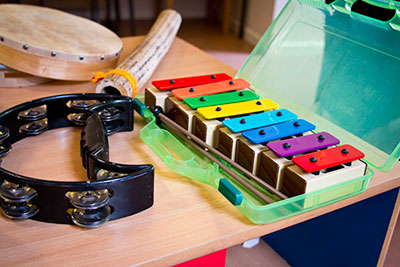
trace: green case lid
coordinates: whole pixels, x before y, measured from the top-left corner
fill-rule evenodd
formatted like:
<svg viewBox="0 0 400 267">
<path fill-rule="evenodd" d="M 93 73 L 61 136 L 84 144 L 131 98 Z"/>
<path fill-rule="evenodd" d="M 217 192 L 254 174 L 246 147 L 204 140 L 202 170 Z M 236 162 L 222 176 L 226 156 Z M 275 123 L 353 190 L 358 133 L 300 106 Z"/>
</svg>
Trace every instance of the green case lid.
<svg viewBox="0 0 400 267">
<path fill-rule="evenodd" d="M 364 1 L 376 6 L 394 10 L 394 17 L 385 22 L 350 11 L 355 0 L 337 0 L 328 5 L 322 0 L 290 0 L 279 16 L 269 28 L 236 76 L 251 82 L 254 91 L 261 96 L 270 98 L 284 108 L 288 109 L 317 126 L 317 131 L 328 131 L 340 139 L 342 144 L 351 144 L 366 154 L 365 160 L 374 167 L 383 171 L 389 171 L 395 164 L 400 156 L 400 106 L 398 101 L 400 97 L 400 26 L 400 2 L 386 0 Z"/>
</svg>

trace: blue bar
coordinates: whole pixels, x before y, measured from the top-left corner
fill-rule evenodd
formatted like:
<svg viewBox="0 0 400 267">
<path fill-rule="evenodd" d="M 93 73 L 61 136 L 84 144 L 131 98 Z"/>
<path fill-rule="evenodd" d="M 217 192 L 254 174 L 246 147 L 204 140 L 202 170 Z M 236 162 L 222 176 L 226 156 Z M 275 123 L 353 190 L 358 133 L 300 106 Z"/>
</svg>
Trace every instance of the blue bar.
<svg viewBox="0 0 400 267">
<path fill-rule="evenodd" d="M 263 143 L 282 138 L 304 133 L 305 132 L 315 130 L 316 126 L 304 120 L 300 119 L 299 120 L 291 121 L 278 124 L 242 132 L 243 136 L 251 141 L 251 142 L 256 144 Z"/>
<path fill-rule="evenodd" d="M 247 116 L 239 117 L 231 119 L 225 120 L 221 123 L 228 128 L 233 132 L 240 132 L 257 128 L 267 126 L 284 122 L 298 119 L 298 116 L 286 109 L 278 109 L 280 110 L 275 110 L 263 113 L 254 114 Z"/>
</svg>

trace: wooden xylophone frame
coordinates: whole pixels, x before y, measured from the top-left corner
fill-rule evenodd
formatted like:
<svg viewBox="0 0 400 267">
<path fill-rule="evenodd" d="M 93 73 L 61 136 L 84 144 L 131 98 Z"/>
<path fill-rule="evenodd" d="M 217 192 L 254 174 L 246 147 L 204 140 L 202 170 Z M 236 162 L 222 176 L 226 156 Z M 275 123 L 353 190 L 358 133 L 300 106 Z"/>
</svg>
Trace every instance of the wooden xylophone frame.
<svg viewBox="0 0 400 267">
<path fill-rule="evenodd" d="M 336 200 L 351 196 L 365 190 L 372 172 L 368 169 L 364 176 L 319 190 L 309 193 L 307 192 L 297 196 L 288 198 L 282 197 L 271 197 L 277 202 L 268 205 L 262 204 L 269 202 L 264 200 L 260 203 L 259 201 L 253 199 L 249 201 L 254 203 L 246 203 L 247 207 L 243 208 L 243 203 L 237 206 L 249 219 L 256 223 L 266 223 L 277 220 L 282 216 L 286 217 L 328 204 Z M 172 133 L 176 134 L 181 137 L 180 141 L 185 142 L 187 146 L 200 146 L 199 150 L 203 150 L 198 154 L 210 153 L 216 155 L 225 164 L 227 164 L 235 169 L 239 169 L 247 181 L 253 176 L 259 179 L 258 174 L 247 170 L 235 162 L 230 160 L 233 157 L 227 157 L 226 154 L 214 149 L 215 147 L 202 143 L 201 140 L 195 140 L 197 134 L 194 134 L 194 138 L 190 136 L 190 131 L 186 131 L 189 125 L 184 125 L 183 131 L 179 125 L 171 125 L 171 122 L 166 121 L 164 118 L 173 117 L 170 113 L 169 116 L 161 115 L 162 119 L 158 115 L 158 121 L 167 126 L 166 128 Z M 194 174 L 185 173 L 176 169 L 177 165 L 173 166 L 175 164 L 166 162 L 167 165 L 173 170 L 195 179 L 200 180 L 215 187 L 215 182 L 205 181 Z M 170 98 L 168 92 L 161 92 L 163 101 L 162 105 L 167 102 L 183 102 L 176 99 Z M 153 101 L 149 104 L 148 97 L 152 89 L 148 88 L 145 92 L 146 97 L 145 102 L 149 106 L 154 106 L 157 101 Z M 141 136 L 143 140 L 149 145 L 148 138 L 151 132 L 147 132 Z M 272 215 L 268 213 L 273 211 L 276 207 L 280 207 L 280 215 L 276 214 Z M 339 190 L 344 190 L 336 197 L 332 197 L 332 194 L 336 194 Z M 201 116 L 193 114 L 193 118 L 198 118 Z M 193 124 L 191 133 L 195 132 Z M 224 128 L 216 127 L 217 131 Z M 328 197 L 322 196 L 326 194 L 331 196 Z M 252 211 L 257 209 L 257 214 Z M 248 212 L 250 206 L 251 212 Z M 282 213 L 283 209 L 287 211 Z M 169 115 L 167 110 L 166 115 Z M 264 190 L 266 187 L 263 184 Z"/>
</svg>

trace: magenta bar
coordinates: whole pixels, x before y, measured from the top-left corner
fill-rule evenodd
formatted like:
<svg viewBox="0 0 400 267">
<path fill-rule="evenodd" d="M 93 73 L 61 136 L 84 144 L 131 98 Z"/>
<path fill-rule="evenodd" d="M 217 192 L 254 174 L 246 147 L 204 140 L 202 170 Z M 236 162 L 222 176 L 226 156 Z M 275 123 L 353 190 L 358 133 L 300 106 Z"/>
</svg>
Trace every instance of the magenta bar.
<svg viewBox="0 0 400 267">
<path fill-rule="evenodd" d="M 317 133 L 289 139 L 271 142 L 268 143 L 267 146 L 269 148 L 280 157 L 286 157 L 308 152 L 315 150 L 322 149 L 331 146 L 339 144 L 341 141 L 330 134 L 326 132 L 320 132 L 322 133 Z"/>
</svg>

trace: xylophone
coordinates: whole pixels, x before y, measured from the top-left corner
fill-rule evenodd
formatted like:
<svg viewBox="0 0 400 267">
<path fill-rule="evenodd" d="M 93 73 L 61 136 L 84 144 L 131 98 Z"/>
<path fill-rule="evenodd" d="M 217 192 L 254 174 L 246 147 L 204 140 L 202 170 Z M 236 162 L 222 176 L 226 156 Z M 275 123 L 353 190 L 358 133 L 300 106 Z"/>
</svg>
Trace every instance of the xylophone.
<svg viewBox="0 0 400 267">
<path fill-rule="evenodd" d="M 145 105 L 151 109 L 158 107 L 162 110 L 163 114 L 178 125 L 186 135 L 191 134 L 194 138 L 203 141 L 205 149 L 213 147 L 215 151 L 224 155 L 228 161 L 239 166 L 249 176 L 259 178 L 274 188 L 273 192 L 286 196 L 291 197 L 321 189 L 333 185 L 346 182 L 366 174 L 367 164 L 361 160 L 365 155 L 350 144 L 340 145 L 340 140 L 328 132 L 316 132 L 316 125 L 300 118 L 294 113 L 286 109 L 280 108 L 278 104 L 269 99 L 262 98 L 252 91 L 248 82 L 242 79 L 235 79 L 223 73 L 187 77 L 153 81 L 154 88 L 145 88 Z"/>
</svg>

